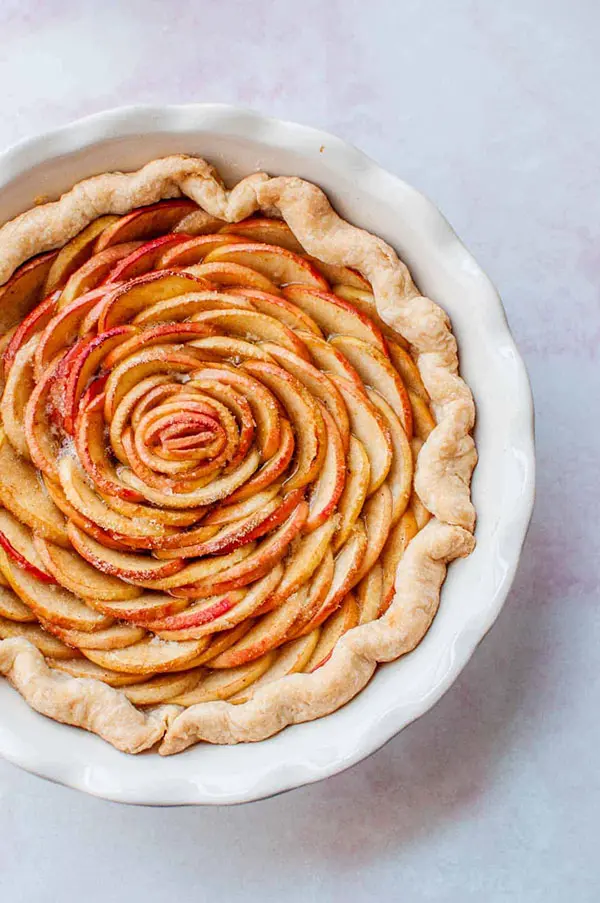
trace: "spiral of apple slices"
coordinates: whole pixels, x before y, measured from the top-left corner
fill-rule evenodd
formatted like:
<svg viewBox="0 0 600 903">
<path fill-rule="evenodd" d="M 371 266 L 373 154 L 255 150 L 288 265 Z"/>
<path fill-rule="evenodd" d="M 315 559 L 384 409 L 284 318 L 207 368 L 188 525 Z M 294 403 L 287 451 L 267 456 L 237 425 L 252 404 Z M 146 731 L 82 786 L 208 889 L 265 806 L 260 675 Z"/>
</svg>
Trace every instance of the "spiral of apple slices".
<svg viewBox="0 0 600 903">
<path fill-rule="evenodd" d="M 244 702 L 259 686 L 293 672 L 314 670 L 326 661 L 339 638 L 354 626 L 378 618 L 392 602 L 397 565 L 408 543 L 430 516 L 413 491 L 413 458 L 434 424 L 427 395 L 406 344 L 377 315 L 369 284 L 354 270 L 324 265 L 308 256 L 284 222 L 257 216 L 231 226 L 202 214 L 190 200 L 174 200 L 140 208 L 127 215 L 100 217 L 59 251 L 29 260 L 3 289 L 3 315 L 0 462 L 0 637 L 24 636 L 39 648 L 53 668 L 121 688 L 136 706 L 172 701 L 184 706 L 216 699 Z"/>
</svg>

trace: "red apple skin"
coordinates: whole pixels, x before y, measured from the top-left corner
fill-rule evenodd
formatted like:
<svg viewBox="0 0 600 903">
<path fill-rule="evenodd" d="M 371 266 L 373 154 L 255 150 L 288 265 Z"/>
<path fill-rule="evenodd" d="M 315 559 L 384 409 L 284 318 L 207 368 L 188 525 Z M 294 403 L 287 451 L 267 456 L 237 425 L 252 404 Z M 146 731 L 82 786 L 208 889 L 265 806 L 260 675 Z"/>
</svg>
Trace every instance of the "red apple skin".
<svg viewBox="0 0 600 903">
<path fill-rule="evenodd" d="M 146 626 L 152 631 L 165 630 L 181 630 L 201 626 L 214 620 L 226 614 L 233 608 L 236 603 L 234 594 L 228 594 L 224 597 L 219 599 L 211 606 L 198 612 L 183 612 L 158 620 L 148 622 Z"/>
<path fill-rule="evenodd" d="M 27 261 L 16 270 L 8 281 L 0 287 L 0 334 L 3 334 L 19 323 L 35 308 L 42 298 L 43 289 L 47 275 L 59 251 L 51 251 L 36 256 Z"/>
<path fill-rule="evenodd" d="M 39 569 L 18 552 L 3 532 L 0 531 L 0 545 L 5 551 L 14 561 L 17 565 L 36 579 L 46 584 L 52 584 L 57 585 L 58 581 L 51 575 Z"/>
<path fill-rule="evenodd" d="M 160 236 L 145 243 L 119 262 L 106 276 L 102 284 L 107 284 L 131 279 L 144 274 L 152 270 L 156 261 L 161 253 L 168 248 L 181 244 L 191 237 L 183 233 Z"/>
<path fill-rule="evenodd" d="M 56 309 L 57 301 L 60 295 L 60 291 L 56 291 L 47 296 L 44 300 L 33 309 L 17 328 L 4 352 L 2 360 L 5 377 L 7 377 L 18 351 L 24 346 L 34 334 L 44 328 L 53 316 Z"/>
<path fill-rule="evenodd" d="M 132 240 L 149 239 L 172 230 L 182 218 L 199 207 L 192 200 L 185 198 L 179 198 L 159 202 L 148 206 L 136 208 L 113 225 L 103 231 L 96 242 L 95 249 L 96 253 L 116 243 L 120 243 Z"/>
<path fill-rule="evenodd" d="M 112 340 L 134 334 L 134 327 L 120 326 L 109 330 L 89 340 L 80 343 L 78 352 L 73 354 L 69 361 L 69 365 L 64 386 L 64 411 L 63 418 L 65 431 L 73 435 L 78 406 L 80 398 L 78 387 L 81 373 L 89 356 L 104 344 L 113 345 Z"/>
</svg>

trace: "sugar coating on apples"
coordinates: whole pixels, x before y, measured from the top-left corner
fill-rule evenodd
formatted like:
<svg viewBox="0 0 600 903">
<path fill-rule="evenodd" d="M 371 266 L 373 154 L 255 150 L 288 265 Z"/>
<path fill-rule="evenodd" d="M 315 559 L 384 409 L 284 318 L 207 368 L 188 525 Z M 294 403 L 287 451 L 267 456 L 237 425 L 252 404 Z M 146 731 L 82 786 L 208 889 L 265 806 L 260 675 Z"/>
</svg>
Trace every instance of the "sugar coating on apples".
<svg viewBox="0 0 600 903">
<path fill-rule="evenodd" d="M 320 261 L 283 220 L 252 211 L 237 223 L 205 212 L 188 197 L 138 206 L 123 215 L 107 212 L 84 227 L 59 248 L 23 262 L 0 291 L 3 394 L 0 403 L 0 643 L 22 637 L 45 658 L 32 660 L 50 687 L 53 673 L 88 676 L 125 695 L 118 704 L 142 707 L 170 703 L 184 708 L 225 699 L 243 705 L 269 685 L 293 674 L 313 674 L 326 665 L 344 634 L 383 617 L 393 601 L 397 569 L 411 542 L 432 518 L 415 488 L 415 461 L 436 425 L 433 406 L 409 343 L 380 317 L 369 279 L 343 262 Z M 131 743 L 86 723 L 123 749 L 143 748 L 140 721 L 126 709 L 138 732 Z M 470 551 L 468 533 L 464 536 L 440 561 Z M 5 643 L 3 669 L 15 684 L 14 659 Z M 475 461 L 470 436 L 464 447 L 467 477 Z M 77 723 L 61 710 L 55 717 Z"/>
</svg>

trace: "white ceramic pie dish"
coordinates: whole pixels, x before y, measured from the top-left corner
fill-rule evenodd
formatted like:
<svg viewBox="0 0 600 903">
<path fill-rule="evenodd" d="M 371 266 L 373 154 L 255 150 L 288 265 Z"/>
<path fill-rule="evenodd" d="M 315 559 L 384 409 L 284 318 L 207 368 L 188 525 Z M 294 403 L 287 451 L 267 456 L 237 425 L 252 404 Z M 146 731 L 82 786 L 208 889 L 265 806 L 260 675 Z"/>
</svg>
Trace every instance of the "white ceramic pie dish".
<svg viewBox="0 0 600 903">
<path fill-rule="evenodd" d="M 443 589 L 440 609 L 426 637 L 412 654 L 378 669 L 370 684 L 347 706 L 324 719 L 290 727 L 268 741 L 231 747 L 200 745 L 168 759 L 151 753 L 129 758 L 91 734 L 49 720 L 33 711 L 5 681 L 0 681 L 0 754 L 27 770 L 96 795 L 123 802 L 154 804 L 233 803 L 254 800 L 332 775 L 361 760 L 430 708 L 456 678 L 499 613 L 512 582 L 533 504 L 534 470 L 532 399 L 525 369 L 512 340 L 497 293 L 436 208 L 417 191 L 386 172 L 354 148 L 326 133 L 219 104 L 121 109 L 97 115 L 20 144 L 0 156 L 0 223 L 29 208 L 41 197 L 54 198 L 84 177 L 112 169 L 131 170 L 154 158 L 172 153 L 197 153 L 209 159 L 232 182 L 253 171 L 299 175 L 322 186 L 343 217 L 385 238 L 408 264 L 419 287 L 449 312 L 459 345 L 462 374 L 473 391 L 478 411 L 476 438 L 480 459 L 473 482 L 473 497 L 478 514 L 477 549 L 468 559 L 452 563 Z"/>
</svg>

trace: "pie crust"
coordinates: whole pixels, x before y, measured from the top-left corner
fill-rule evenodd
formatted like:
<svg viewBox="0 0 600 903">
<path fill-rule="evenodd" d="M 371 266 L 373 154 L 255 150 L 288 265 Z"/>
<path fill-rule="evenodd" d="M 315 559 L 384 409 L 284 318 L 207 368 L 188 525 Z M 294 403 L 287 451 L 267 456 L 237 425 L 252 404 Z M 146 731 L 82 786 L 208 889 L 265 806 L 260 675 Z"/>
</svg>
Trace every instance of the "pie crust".
<svg viewBox="0 0 600 903">
<path fill-rule="evenodd" d="M 448 563 L 473 551 L 475 513 L 470 497 L 470 480 L 477 456 L 472 436 L 475 412 L 471 393 L 458 373 L 457 348 L 448 317 L 438 305 L 418 293 L 407 268 L 383 240 L 340 219 L 319 187 L 296 177 L 273 177 L 257 172 L 227 190 L 215 169 L 201 158 L 177 155 L 155 160 L 134 173 L 107 173 L 82 181 L 58 200 L 25 212 L 0 228 L 0 286 L 7 282 L 20 265 L 37 255 L 63 246 L 102 215 L 122 214 L 170 198 L 188 197 L 198 205 L 195 234 L 208 231 L 212 222 L 238 223 L 256 214 L 284 220 L 306 253 L 324 265 L 351 268 L 371 284 L 378 317 L 406 342 L 418 368 L 436 424 L 416 452 L 413 501 L 422 512 L 424 525 L 408 543 L 397 569 L 393 601 L 381 616 L 347 630 L 336 642 L 329 656 L 312 673 L 291 673 L 256 688 L 246 699 L 188 704 L 136 705 L 127 698 L 126 691 L 85 676 L 71 676 L 49 666 L 43 654 L 22 634 L 0 640 L 0 670 L 34 709 L 53 719 L 93 731 L 122 751 L 136 753 L 157 745 L 161 755 L 176 753 L 197 742 L 232 743 L 263 740 L 290 724 L 316 719 L 337 709 L 359 692 L 370 679 L 378 663 L 391 661 L 415 648 L 426 633 L 437 610 Z"/>
</svg>

